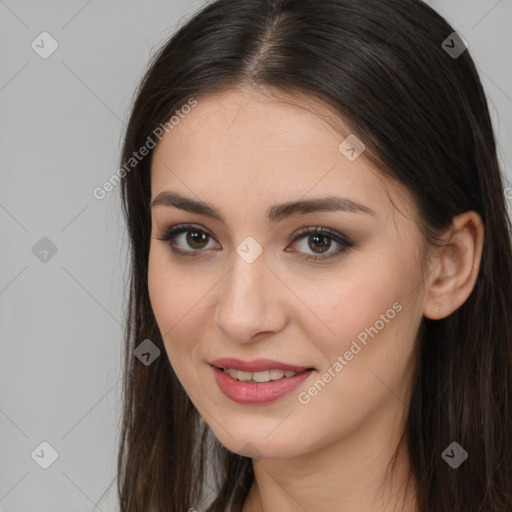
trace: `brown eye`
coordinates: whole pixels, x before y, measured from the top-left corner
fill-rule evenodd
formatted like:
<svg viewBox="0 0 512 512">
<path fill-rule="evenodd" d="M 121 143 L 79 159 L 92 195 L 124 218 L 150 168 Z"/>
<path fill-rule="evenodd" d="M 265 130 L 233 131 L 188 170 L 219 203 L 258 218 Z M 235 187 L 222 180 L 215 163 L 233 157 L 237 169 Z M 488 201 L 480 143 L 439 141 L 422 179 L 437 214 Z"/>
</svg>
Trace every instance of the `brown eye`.
<svg viewBox="0 0 512 512">
<path fill-rule="evenodd" d="M 195 256 L 201 253 L 203 249 L 207 248 L 209 241 L 214 239 L 207 232 L 192 225 L 180 225 L 169 228 L 162 236 L 157 237 L 157 239 L 168 243 L 172 252 L 176 254 Z"/>
<path fill-rule="evenodd" d="M 201 249 L 205 247 L 205 241 L 207 242 L 209 237 L 206 233 L 196 230 L 187 230 L 186 241 L 192 248 L 197 249 Z"/>
<path fill-rule="evenodd" d="M 306 254 L 302 259 L 315 261 L 326 260 L 339 255 L 355 245 L 344 235 L 323 227 L 307 228 L 303 230 L 294 238 L 293 242 L 300 247 L 298 252 Z M 328 252 L 333 245 L 333 240 L 335 245 L 339 246 L 339 250 Z M 310 255 L 312 251 L 315 255 Z M 297 244 L 298 240 L 302 243 Z"/>
<path fill-rule="evenodd" d="M 300 246 L 299 241 L 304 245 L 298 251 L 294 251 L 305 255 L 301 259 L 316 261 L 325 260 L 335 257 L 346 251 L 354 245 L 347 237 L 342 234 L 324 227 L 317 227 L 315 228 L 305 228 L 294 238 L 293 243 Z M 178 225 L 170 228 L 162 235 L 156 239 L 166 242 L 174 254 L 186 256 L 198 256 L 205 252 L 204 249 L 209 249 L 208 244 L 214 239 L 208 232 L 193 225 Z M 340 248 L 334 251 L 328 251 L 333 247 L 333 243 Z"/>
<path fill-rule="evenodd" d="M 308 246 L 315 252 L 323 253 L 329 249 L 331 245 L 331 239 L 324 235 L 314 235 L 308 237 Z"/>
</svg>

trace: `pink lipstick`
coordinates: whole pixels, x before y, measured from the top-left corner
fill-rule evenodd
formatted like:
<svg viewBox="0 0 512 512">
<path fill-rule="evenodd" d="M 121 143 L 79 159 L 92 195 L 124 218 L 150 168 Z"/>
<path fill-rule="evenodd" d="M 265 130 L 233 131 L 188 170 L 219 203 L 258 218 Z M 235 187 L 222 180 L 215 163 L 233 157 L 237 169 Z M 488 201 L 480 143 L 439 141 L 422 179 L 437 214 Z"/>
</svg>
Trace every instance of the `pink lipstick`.
<svg viewBox="0 0 512 512">
<path fill-rule="evenodd" d="M 233 358 L 223 358 L 214 360 L 211 364 L 217 384 L 225 396 L 238 403 L 245 404 L 262 404 L 274 401 L 284 396 L 294 390 L 314 372 L 314 368 L 290 364 L 268 359 L 261 359 L 249 361 L 245 361 Z"/>
</svg>

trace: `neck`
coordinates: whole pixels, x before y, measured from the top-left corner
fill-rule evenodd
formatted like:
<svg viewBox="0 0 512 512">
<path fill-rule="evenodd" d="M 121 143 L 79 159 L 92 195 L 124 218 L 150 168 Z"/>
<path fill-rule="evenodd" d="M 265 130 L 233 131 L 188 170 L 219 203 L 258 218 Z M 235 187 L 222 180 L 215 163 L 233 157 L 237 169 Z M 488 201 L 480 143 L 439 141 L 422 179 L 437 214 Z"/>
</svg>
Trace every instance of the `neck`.
<svg viewBox="0 0 512 512">
<path fill-rule="evenodd" d="M 417 512 L 414 481 L 406 488 L 411 471 L 406 447 L 402 445 L 398 451 L 394 467 L 388 466 L 398 446 L 399 436 L 403 431 L 403 417 L 400 421 L 400 429 L 395 416 L 394 420 L 390 419 L 384 436 L 376 435 L 378 422 L 372 429 L 372 422 L 339 441 L 328 444 L 319 449 L 287 459 L 263 459 L 253 462 L 255 479 L 241 512 L 295 512 L 299 511 L 338 512 Z"/>
</svg>

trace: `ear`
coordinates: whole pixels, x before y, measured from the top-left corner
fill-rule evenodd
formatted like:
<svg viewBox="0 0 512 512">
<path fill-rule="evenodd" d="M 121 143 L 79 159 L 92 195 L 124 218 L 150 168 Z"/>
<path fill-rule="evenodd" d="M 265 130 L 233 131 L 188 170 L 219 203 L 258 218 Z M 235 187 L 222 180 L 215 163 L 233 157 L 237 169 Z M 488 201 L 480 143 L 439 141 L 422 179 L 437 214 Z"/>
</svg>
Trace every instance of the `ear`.
<svg viewBox="0 0 512 512">
<path fill-rule="evenodd" d="M 435 254 L 432 260 L 427 282 L 425 301 L 423 313 L 425 317 L 436 320 L 446 317 L 455 311 L 467 300 L 475 285 L 480 266 L 484 235 L 484 228 L 482 220 L 479 214 L 473 211 L 468 211 L 453 218 L 451 227 L 443 237 L 445 245 L 434 250 Z"/>
</svg>

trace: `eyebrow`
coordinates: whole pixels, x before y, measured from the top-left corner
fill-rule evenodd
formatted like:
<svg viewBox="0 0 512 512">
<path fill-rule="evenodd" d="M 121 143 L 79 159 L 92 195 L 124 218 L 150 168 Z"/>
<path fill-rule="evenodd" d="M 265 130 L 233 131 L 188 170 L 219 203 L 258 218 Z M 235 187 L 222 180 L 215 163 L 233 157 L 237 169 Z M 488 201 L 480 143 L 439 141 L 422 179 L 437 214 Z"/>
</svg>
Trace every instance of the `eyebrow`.
<svg viewBox="0 0 512 512">
<path fill-rule="evenodd" d="M 376 212 L 370 208 L 347 198 L 336 196 L 328 196 L 330 197 L 293 201 L 271 206 L 266 213 L 269 222 L 274 223 L 278 222 L 286 218 L 296 215 L 325 211 L 334 211 L 369 214 L 375 216 Z M 175 192 L 163 191 L 151 202 L 151 209 L 160 206 L 168 206 L 210 217 L 220 221 L 225 224 L 224 218 L 218 209 L 212 205 L 183 196 Z"/>
</svg>

